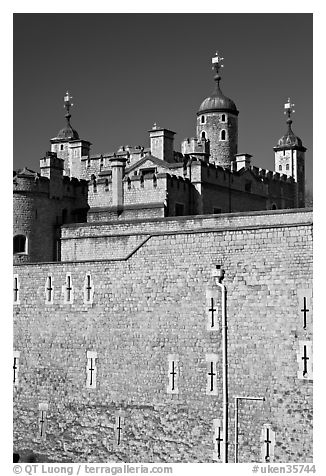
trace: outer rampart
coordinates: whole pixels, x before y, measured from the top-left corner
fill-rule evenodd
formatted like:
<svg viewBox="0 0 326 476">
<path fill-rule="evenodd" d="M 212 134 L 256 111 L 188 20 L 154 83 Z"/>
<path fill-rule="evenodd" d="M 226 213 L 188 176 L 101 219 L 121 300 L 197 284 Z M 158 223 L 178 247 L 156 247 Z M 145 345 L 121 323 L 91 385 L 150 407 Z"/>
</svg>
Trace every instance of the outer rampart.
<svg viewBox="0 0 326 476">
<path fill-rule="evenodd" d="M 212 462 L 213 447 L 213 419 L 222 418 L 221 321 L 215 331 L 207 330 L 208 309 L 206 295 L 208 289 L 215 289 L 210 272 L 219 263 L 225 271 L 224 283 L 227 288 L 229 407 L 229 454 L 231 462 L 234 454 L 233 405 L 235 395 L 265 397 L 265 402 L 239 404 L 239 462 L 261 461 L 261 432 L 264 424 L 269 424 L 275 433 L 274 462 L 312 462 L 312 379 L 300 378 L 300 342 L 312 340 L 311 302 L 305 329 L 300 304 L 302 293 L 312 289 L 312 215 L 310 211 L 280 213 L 264 212 L 249 214 L 165 219 L 105 224 L 96 230 L 96 224 L 64 227 L 62 236 L 67 239 L 75 233 L 98 233 L 100 228 L 108 235 L 127 233 L 127 240 L 138 231 L 152 236 L 129 256 L 98 261 L 29 264 L 14 267 L 19 279 L 19 305 L 15 306 L 14 330 L 15 340 L 14 349 L 20 352 L 18 385 L 14 397 L 14 441 L 16 450 L 31 449 L 54 461 L 139 462 Z M 207 394 L 207 355 L 217 355 L 216 395 Z M 96 389 L 86 387 L 87 351 L 97 351 Z M 178 358 L 177 394 L 168 394 L 169 376 L 168 359 L 172 354 Z M 40 438 L 39 403 L 47 403 L 46 439 Z M 94 294 L 92 304 L 84 304 L 86 273 L 91 275 Z M 66 274 L 70 272 L 74 301 L 67 305 L 64 298 Z M 54 291 L 53 303 L 45 305 L 45 283 L 50 274 Z M 121 442 L 117 445 L 116 414 L 119 409 L 124 413 Z"/>
</svg>

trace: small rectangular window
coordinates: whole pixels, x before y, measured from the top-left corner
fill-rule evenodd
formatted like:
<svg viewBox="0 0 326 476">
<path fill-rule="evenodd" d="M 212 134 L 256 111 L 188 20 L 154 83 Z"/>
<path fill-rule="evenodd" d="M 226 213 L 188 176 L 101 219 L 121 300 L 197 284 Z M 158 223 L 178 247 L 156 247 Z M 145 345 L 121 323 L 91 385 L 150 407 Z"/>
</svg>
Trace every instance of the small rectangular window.
<svg viewBox="0 0 326 476">
<path fill-rule="evenodd" d="M 116 412 L 115 423 L 115 444 L 118 446 L 120 446 L 122 441 L 123 435 L 124 431 L 123 433 L 124 421 L 125 423 L 124 415 L 121 411 L 117 411 L 119 412 Z"/>
<path fill-rule="evenodd" d="M 94 289 L 93 281 L 90 273 L 87 273 L 85 277 L 84 286 L 84 303 L 87 304 L 91 304 L 93 303 Z"/>
<path fill-rule="evenodd" d="M 206 394 L 209 395 L 216 395 L 218 394 L 217 383 L 217 364 L 218 358 L 216 354 L 207 354 L 206 357 L 207 368 L 206 377 L 207 375 Z"/>
<path fill-rule="evenodd" d="M 14 386 L 18 386 L 19 380 L 18 375 L 19 377 L 19 370 L 20 352 L 18 351 L 14 351 L 13 360 L 13 382 Z"/>
<path fill-rule="evenodd" d="M 274 457 L 275 437 L 275 433 L 272 429 L 270 425 L 265 424 L 263 427 L 261 434 L 261 459 L 263 463 L 269 463 L 274 461 Z"/>
<path fill-rule="evenodd" d="M 313 358 L 312 341 L 299 341 L 299 348 L 297 352 L 297 360 L 299 367 L 299 369 L 297 373 L 297 377 L 301 380 L 313 380 Z"/>
<path fill-rule="evenodd" d="M 64 297 L 64 303 L 67 304 L 72 304 L 74 299 L 73 298 L 73 293 L 72 278 L 70 273 L 67 273 L 66 275 L 66 279 L 65 283 L 62 288 L 62 290 Z"/>
<path fill-rule="evenodd" d="M 245 183 L 245 191 L 247 192 L 251 192 L 252 183 L 248 181 Z"/>
<path fill-rule="evenodd" d="M 213 442 L 214 446 L 213 455 L 213 461 L 221 462 L 222 461 L 223 449 L 223 437 L 222 424 L 221 419 L 214 419 L 213 422 Z"/>
<path fill-rule="evenodd" d="M 167 393 L 170 394 L 177 394 L 179 393 L 178 386 L 179 366 L 178 368 L 178 355 L 174 354 L 170 354 L 169 356 L 168 354 L 168 380 Z"/>
<path fill-rule="evenodd" d="M 91 351 L 87 351 L 87 356 L 86 377 L 86 387 L 89 388 L 96 388 L 96 383 L 97 369 L 96 362 L 97 356 L 97 352 Z"/>
<path fill-rule="evenodd" d="M 48 304 L 53 304 L 53 297 L 54 293 L 52 276 L 48 276 L 46 280 L 45 289 L 45 303 Z"/>
<path fill-rule="evenodd" d="M 20 304 L 20 291 L 19 278 L 17 274 L 14 275 L 13 284 L 13 301 L 14 305 L 16 305 Z"/>
<path fill-rule="evenodd" d="M 46 438 L 47 419 L 48 405 L 47 403 L 40 403 L 39 406 L 39 417 L 38 421 L 39 429 L 39 437 L 43 440 L 47 439 Z"/>
<path fill-rule="evenodd" d="M 176 203 L 175 206 L 175 216 L 183 216 L 184 214 L 184 204 L 178 203 Z"/>
</svg>

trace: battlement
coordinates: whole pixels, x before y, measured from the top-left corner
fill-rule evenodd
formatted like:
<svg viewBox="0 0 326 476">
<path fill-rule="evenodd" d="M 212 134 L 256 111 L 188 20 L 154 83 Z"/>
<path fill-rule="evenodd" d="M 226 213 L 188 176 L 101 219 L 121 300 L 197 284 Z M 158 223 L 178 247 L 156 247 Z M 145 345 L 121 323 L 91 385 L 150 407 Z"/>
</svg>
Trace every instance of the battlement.
<svg viewBox="0 0 326 476">
<path fill-rule="evenodd" d="M 26 168 L 25 168 L 14 173 L 13 179 L 14 193 L 25 193 L 38 195 L 42 194 L 49 196 L 50 192 L 51 178 L 39 174 Z M 75 199 L 79 197 L 84 197 L 86 200 L 87 194 L 87 181 L 82 179 L 72 178 L 66 176 L 62 176 L 60 186 L 62 195 L 66 198 Z"/>
<path fill-rule="evenodd" d="M 157 173 L 159 174 L 138 175 L 134 175 L 130 177 L 125 176 L 122 181 L 124 205 L 144 203 L 156 203 L 166 200 L 168 188 L 179 190 L 185 190 L 186 187 L 190 188 L 191 184 L 190 179 L 174 175 L 167 173 Z M 89 183 L 88 199 L 91 208 L 95 208 L 108 207 L 112 206 L 112 177 L 108 175 L 96 178 L 94 175 Z"/>
<path fill-rule="evenodd" d="M 181 150 L 182 154 L 187 155 L 193 154 L 196 155 L 207 156 L 207 160 L 208 159 L 209 151 L 209 140 L 204 139 L 190 138 L 186 138 L 181 144 Z"/>
</svg>

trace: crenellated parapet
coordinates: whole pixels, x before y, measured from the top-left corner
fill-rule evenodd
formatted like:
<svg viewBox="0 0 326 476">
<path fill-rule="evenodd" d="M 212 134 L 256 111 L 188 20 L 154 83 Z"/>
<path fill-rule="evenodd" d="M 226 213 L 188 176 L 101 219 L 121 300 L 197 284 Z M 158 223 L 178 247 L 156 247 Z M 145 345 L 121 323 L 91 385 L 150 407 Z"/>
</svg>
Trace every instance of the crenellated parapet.
<svg viewBox="0 0 326 476">
<path fill-rule="evenodd" d="M 187 155 L 193 155 L 197 156 L 203 160 L 208 161 L 210 150 L 209 144 L 209 140 L 203 139 L 205 138 L 200 139 L 196 138 L 186 138 L 181 144 L 181 150 L 182 154 Z"/>
</svg>

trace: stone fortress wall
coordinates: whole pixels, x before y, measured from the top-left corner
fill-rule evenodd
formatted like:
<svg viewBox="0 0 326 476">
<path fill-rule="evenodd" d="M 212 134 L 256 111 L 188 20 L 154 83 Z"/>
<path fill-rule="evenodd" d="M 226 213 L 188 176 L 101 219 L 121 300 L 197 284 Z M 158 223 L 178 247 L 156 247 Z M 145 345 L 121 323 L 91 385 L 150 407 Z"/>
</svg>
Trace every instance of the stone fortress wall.
<svg viewBox="0 0 326 476">
<path fill-rule="evenodd" d="M 220 264 L 225 273 L 223 282 L 227 289 L 227 315 L 229 410 L 229 462 L 234 458 L 234 396 L 264 397 L 265 401 L 239 402 L 239 462 L 262 461 L 268 444 L 269 462 L 312 462 L 312 212 L 302 209 L 279 212 L 261 212 L 215 216 L 187 217 L 64 226 L 62 230 L 62 262 L 15 265 L 16 295 L 14 322 L 17 382 L 14 386 L 14 445 L 17 450 L 30 449 L 52 461 L 141 462 L 218 462 L 217 426 L 222 418 L 222 368 L 220 296 L 211 270 Z M 106 242 L 107 254 L 92 255 L 93 242 Z M 125 251 L 119 254 L 116 242 L 125 242 Z M 84 242 L 85 254 L 80 250 L 73 256 L 73 250 Z M 171 385 L 171 372 L 175 373 L 173 391 Z M 135 241 L 143 233 L 141 244 Z M 212 310 L 215 321 L 211 328 Z"/>
</svg>

